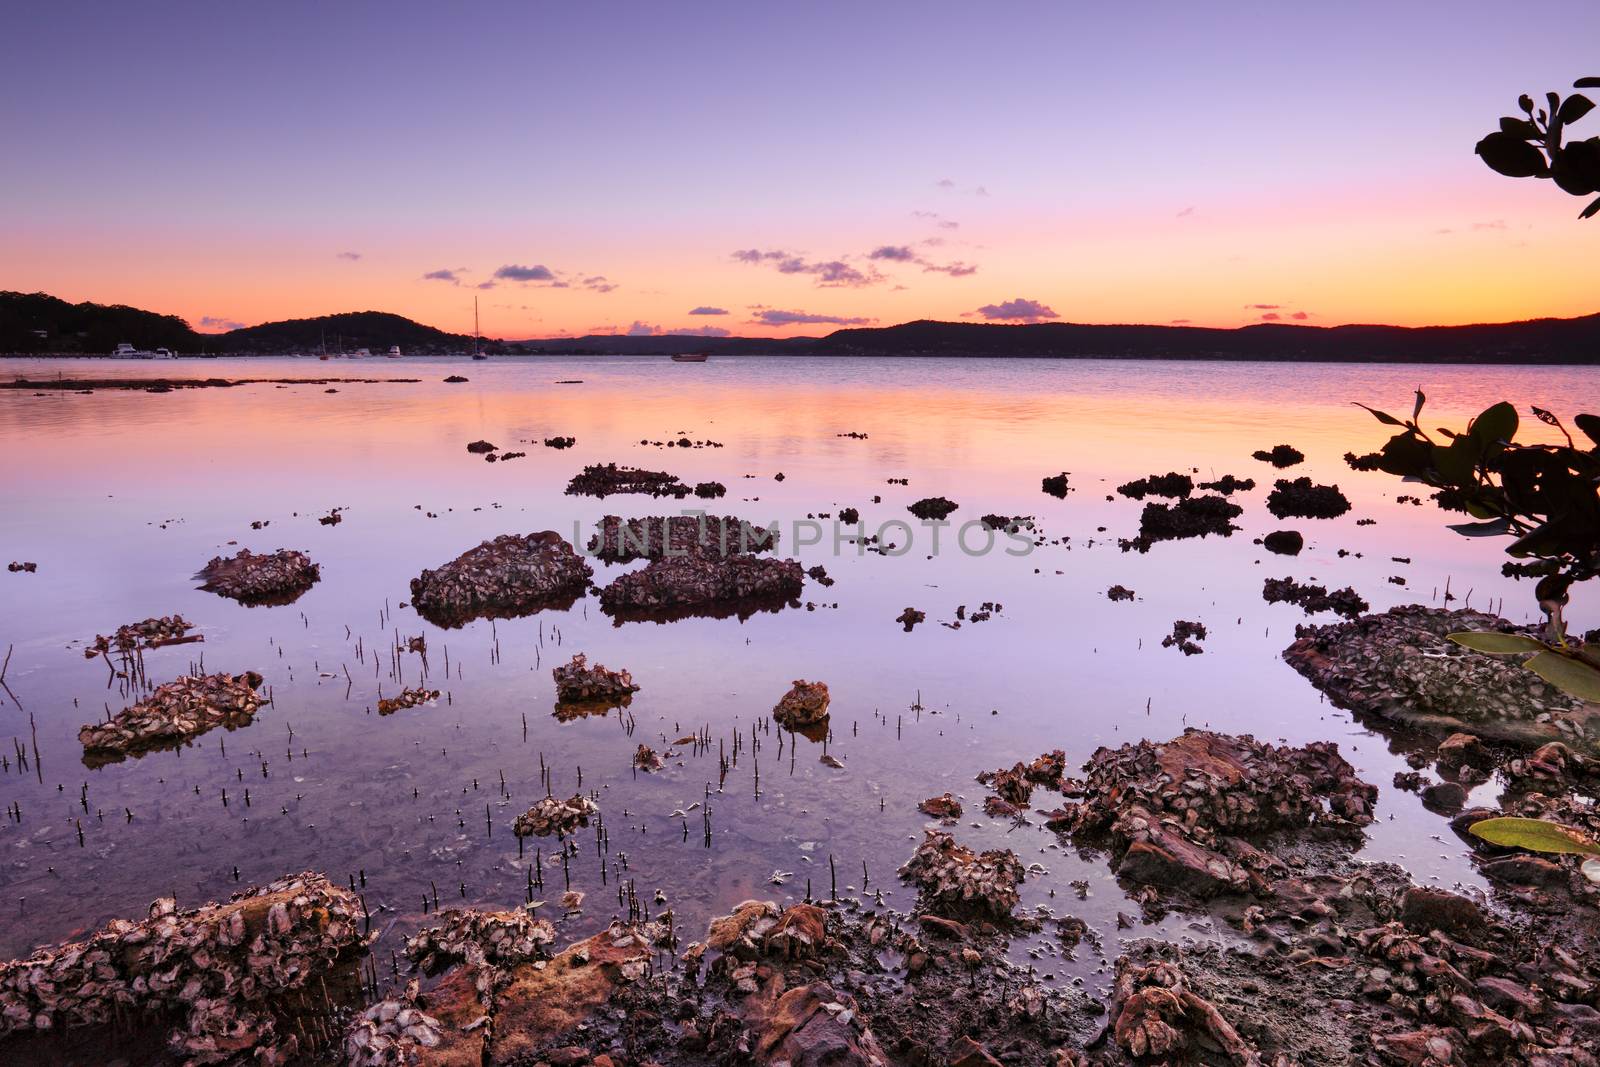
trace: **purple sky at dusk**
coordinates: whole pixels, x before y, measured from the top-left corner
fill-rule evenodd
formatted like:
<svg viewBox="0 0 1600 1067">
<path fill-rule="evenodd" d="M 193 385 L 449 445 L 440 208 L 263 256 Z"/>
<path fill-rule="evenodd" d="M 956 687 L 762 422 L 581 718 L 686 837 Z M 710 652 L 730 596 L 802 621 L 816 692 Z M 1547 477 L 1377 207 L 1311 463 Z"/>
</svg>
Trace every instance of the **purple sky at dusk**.
<svg viewBox="0 0 1600 1067">
<path fill-rule="evenodd" d="M 1501 179 L 1471 153 L 1520 92 L 1568 91 L 1576 77 L 1600 74 L 1600 3 L 1516 6 L 1482 3 L 1276 5 L 888 4 L 14 4 L 0 36 L 0 107 L 7 143 L 0 231 L 0 287 L 172 311 L 208 328 L 371 307 L 470 331 L 473 294 L 481 297 L 485 334 L 514 338 L 597 331 L 705 330 L 778 336 L 914 318 L 1245 323 L 1273 314 L 1288 322 L 1467 322 L 1600 311 L 1592 272 L 1600 223 L 1575 221 L 1583 203 L 1542 182 Z M 1600 134 L 1600 111 L 1572 134 Z"/>
</svg>

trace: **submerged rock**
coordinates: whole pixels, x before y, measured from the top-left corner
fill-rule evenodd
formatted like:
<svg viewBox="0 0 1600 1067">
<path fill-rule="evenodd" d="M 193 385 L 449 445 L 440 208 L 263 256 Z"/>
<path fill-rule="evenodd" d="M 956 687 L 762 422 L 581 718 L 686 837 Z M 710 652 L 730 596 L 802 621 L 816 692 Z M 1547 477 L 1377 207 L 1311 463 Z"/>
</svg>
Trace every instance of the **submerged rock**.
<svg viewBox="0 0 1600 1067">
<path fill-rule="evenodd" d="M 620 576 L 601 590 L 600 600 L 603 611 L 618 618 L 670 618 L 701 614 L 747 614 L 757 610 L 778 608 L 798 598 L 803 588 L 804 573 L 799 562 L 739 554 L 723 558 L 699 557 L 663 557 L 638 570 Z"/>
<path fill-rule="evenodd" d="M 1297 449 L 1287 444 L 1280 444 L 1269 450 L 1258 450 L 1252 453 L 1252 457 L 1263 462 L 1267 462 L 1280 469 L 1296 465 L 1304 461 L 1305 455 Z"/>
<path fill-rule="evenodd" d="M 1267 509 L 1276 517 L 1334 518 L 1350 510 L 1351 504 L 1337 486 L 1316 484 L 1308 476 L 1292 480 L 1278 479 L 1267 499 Z"/>
<path fill-rule="evenodd" d="M 668 473 L 618 465 L 611 463 L 603 465 L 589 465 L 571 479 L 565 491 L 567 495 L 585 495 L 603 498 L 615 494 L 643 494 L 681 498 L 689 495 L 693 491 L 677 477 Z"/>
<path fill-rule="evenodd" d="M 1141 517 L 1140 535 L 1136 540 L 1122 542 L 1122 547 L 1143 551 L 1156 542 L 1213 535 L 1228 536 L 1237 529 L 1230 520 L 1242 514 L 1243 509 L 1220 496 L 1204 495 L 1184 498 L 1171 505 L 1152 502 L 1145 504 Z"/>
<path fill-rule="evenodd" d="M 963 809 L 961 803 L 953 797 L 951 793 L 946 792 L 939 796 L 927 798 L 918 804 L 918 810 L 932 817 L 949 820 L 960 818 Z"/>
<path fill-rule="evenodd" d="M 1173 624 L 1172 632 L 1162 638 L 1162 647 L 1177 647 L 1187 656 L 1202 654 L 1204 650 L 1198 643 L 1206 638 L 1207 630 L 1203 623 L 1177 619 Z"/>
<path fill-rule="evenodd" d="M 1057 475 L 1044 477 L 1042 481 L 1042 490 L 1047 494 L 1064 499 L 1071 489 L 1068 483 L 1069 474 L 1064 472 Z"/>
<path fill-rule="evenodd" d="M 956 503 L 944 497 L 931 497 L 919 500 L 908 506 L 907 510 L 916 517 L 923 520 L 942 520 L 959 507 Z"/>
<path fill-rule="evenodd" d="M 309 1052 L 283 1023 L 291 1020 L 290 1001 L 309 988 L 326 997 L 325 981 L 360 947 L 362 907 L 354 893 L 330 884 L 322 875 L 307 872 L 235 895 L 230 901 L 181 912 L 171 898 L 156 900 L 145 921 L 114 920 L 90 938 L 0 965 L 0 1039 L 51 1030 L 136 1023 L 168 1027 L 166 1047 L 177 1060 L 191 1064 L 288 1063 Z M 27 1059 L 13 1059 L 0 1044 L 0 1059 L 21 1063 Z"/>
<path fill-rule="evenodd" d="M 903 626 L 904 632 L 909 633 L 913 630 L 914 626 L 926 620 L 926 613 L 908 605 L 895 620 L 895 621 Z"/>
<path fill-rule="evenodd" d="M 1300 532 L 1292 530 L 1270 532 L 1261 539 L 1263 547 L 1276 554 L 1294 556 L 1298 555 L 1304 547 L 1304 537 Z"/>
<path fill-rule="evenodd" d="M 1457 732 L 1533 746 L 1560 740 L 1591 756 L 1600 754 L 1600 709 L 1585 706 L 1522 666 L 1522 656 L 1493 656 L 1469 650 L 1448 640 L 1447 634 L 1465 631 L 1526 632 L 1503 619 L 1471 610 L 1453 611 L 1410 604 L 1341 624 L 1296 627 L 1296 641 L 1282 653 L 1285 660 L 1340 706 L 1446 735 Z"/>
<path fill-rule="evenodd" d="M 1371 824 L 1377 789 L 1359 780 L 1333 743 L 1314 743 L 1301 748 L 1265 744 L 1247 735 L 1226 735 L 1192 728 L 1164 745 L 1145 741 L 1095 752 L 1085 767 L 1089 775 L 1077 790 L 1084 797 L 1053 814 L 1050 825 L 1072 834 L 1107 835 L 1118 857 L 1117 872 L 1133 881 L 1203 896 L 1234 890 L 1271 891 L 1261 872 L 1276 863 L 1249 842 L 1271 832 L 1312 827 L 1345 831 Z"/>
<path fill-rule="evenodd" d="M 597 523 L 598 532 L 589 543 L 587 552 L 608 563 L 627 562 L 638 559 L 656 560 L 669 556 L 703 556 L 717 558 L 744 553 L 759 553 L 777 549 L 779 535 L 776 525 L 769 528 L 756 526 L 734 516 L 683 515 L 666 517 L 660 516 L 630 519 L 607 515 Z"/>
<path fill-rule="evenodd" d="M 215 557 L 194 577 L 205 580 L 199 588 L 251 605 L 280 605 L 293 602 L 320 579 L 320 569 L 304 552 L 282 549 L 270 554 L 256 555 L 242 548 L 233 558 Z"/>
<path fill-rule="evenodd" d="M 1285 602 L 1299 605 L 1308 613 L 1330 611 L 1346 618 L 1354 618 L 1368 611 L 1371 606 L 1350 587 L 1330 592 L 1323 586 L 1299 583 L 1290 577 L 1280 579 L 1266 578 L 1263 589 L 1263 599 L 1269 603 Z"/>
<path fill-rule="evenodd" d="M 258 690 L 264 679 L 254 671 L 235 676 L 219 673 L 201 676 L 185 676 L 161 685 L 145 699 L 123 710 L 110 721 L 82 726 L 77 736 L 84 747 L 84 762 L 97 765 L 160 748 L 169 748 L 223 725 L 231 729 L 248 725 L 263 702 Z"/>
<path fill-rule="evenodd" d="M 912 881 L 920 888 L 922 907 L 944 917 L 957 918 L 975 914 L 992 918 L 1008 918 L 1019 899 L 1019 887 L 1025 875 L 1022 865 L 1011 850 L 993 850 L 977 853 L 956 843 L 951 835 L 935 830 L 927 830 L 923 841 L 899 872 L 900 877 Z"/>
<path fill-rule="evenodd" d="M 827 718 L 830 699 L 828 687 L 824 682 L 809 682 L 803 679 L 793 681 L 791 690 L 783 696 L 773 710 L 773 718 L 779 725 L 792 729 L 811 726 Z"/>
<path fill-rule="evenodd" d="M 589 819 L 599 813 L 598 805 L 588 797 L 579 794 L 563 800 L 550 796 L 543 798 L 514 820 L 513 831 L 517 837 L 536 836 L 566 836 L 576 829 L 588 825 Z"/>
<path fill-rule="evenodd" d="M 1164 496 L 1171 498 L 1184 498 L 1190 495 L 1194 487 L 1193 479 L 1189 475 L 1170 471 L 1167 475 L 1151 475 L 1123 484 L 1116 489 L 1118 493 L 1136 500 L 1141 500 L 1148 495 Z"/>
<path fill-rule="evenodd" d="M 497 446 L 485 440 L 479 440 L 468 443 L 466 449 L 469 453 L 476 454 L 487 454 L 497 451 Z"/>
<path fill-rule="evenodd" d="M 552 668 L 558 703 L 600 703 L 610 706 L 625 704 L 640 687 L 632 683 L 631 675 L 627 670 L 613 671 L 600 664 L 589 667 L 584 653 L 577 653 L 569 663 Z"/>
<path fill-rule="evenodd" d="M 548 608 L 561 609 L 569 606 L 586 591 L 593 569 L 553 530 L 528 535 L 506 534 L 482 543 L 435 570 L 425 570 L 410 583 L 413 607 L 428 620 L 444 627 L 459 626 L 478 617 L 510 617 L 530 614 Z"/>
</svg>

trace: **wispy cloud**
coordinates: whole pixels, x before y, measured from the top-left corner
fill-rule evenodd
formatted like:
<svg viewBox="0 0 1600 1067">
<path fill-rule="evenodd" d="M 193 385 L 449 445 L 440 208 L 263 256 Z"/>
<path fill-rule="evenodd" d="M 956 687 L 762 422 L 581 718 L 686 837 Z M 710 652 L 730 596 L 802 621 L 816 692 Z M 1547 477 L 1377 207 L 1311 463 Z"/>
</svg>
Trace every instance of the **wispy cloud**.
<svg viewBox="0 0 1600 1067">
<path fill-rule="evenodd" d="M 874 320 L 863 317 L 849 317 L 820 314 L 799 311 L 762 308 L 756 310 L 752 322 L 759 325 L 772 326 L 780 326 L 804 324 L 826 324 L 847 326 L 864 325 L 870 324 Z"/>
<path fill-rule="evenodd" d="M 461 285 L 460 269 L 440 269 L 424 273 L 423 280 L 433 280 L 446 282 L 453 285 Z"/>
<path fill-rule="evenodd" d="M 975 274 L 978 269 L 975 265 L 958 262 L 947 264 L 936 264 L 926 259 L 914 251 L 910 246 L 900 245 L 883 245 L 876 248 L 867 255 L 872 260 L 911 264 L 919 266 L 927 273 L 934 272 L 947 274 L 952 277 L 961 277 Z M 932 239 L 932 243 L 937 244 L 938 239 Z"/>
<path fill-rule="evenodd" d="M 356 261 L 362 259 L 362 253 L 351 251 L 343 251 L 336 254 L 336 258 L 352 261 Z"/>
<path fill-rule="evenodd" d="M 957 221 L 947 218 L 936 212 L 921 210 L 912 211 L 912 216 L 932 223 L 943 229 L 957 229 L 961 225 Z"/>
<path fill-rule="evenodd" d="M 679 335 L 710 337 L 726 337 L 731 336 L 731 331 L 725 328 L 714 326 L 704 326 L 700 327 L 676 329 L 669 332 Z"/>
<path fill-rule="evenodd" d="M 1277 310 L 1281 309 L 1282 305 L 1274 303 L 1256 303 L 1252 304 L 1248 304 L 1244 306 L 1246 310 Z"/>
<path fill-rule="evenodd" d="M 1282 318 L 1277 312 L 1269 312 L 1260 316 L 1261 321 L 1268 322 L 1278 321 Z"/>
<path fill-rule="evenodd" d="M 875 260 L 887 260 L 899 262 L 911 262 L 916 260 L 916 253 L 908 246 L 884 245 L 875 249 L 869 254 L 869 258 Z"/>
<path fill-rule="evenodd" d="M 507 264 L 494 271 L 494 278 L 523 283 L 556 283 L 558 280 L 554 272 L 542 265 L 526 266 L 514 264 Z"/>
<path fill-rule="evenodd" d="M 649 325 L 639 320 L 635 320 L 628 328 L 625 332 L 627 336 L 634 337 L 653 336 L 662 332 L 658 326 Z"/>
<path fill-rule="evenodd" d="M 884 279 L 876 270 L 862 271 L 842 259 L 811 261 L 800 255 L 781 250 L 746 249 L 733 251 L 732 258 L 738 262 L 754 265 L 770 265 L 783 274 L 814 276 L 817 287 L 864 287 L 879 283 Z"/>
<path fill-rule="evenodd" d="M 1182 209 L 1177 212 L 1177 217 L 1182 218 L 1192 216 L 1195 212 L 1195 207 L 1191 205 Z"/>
<path fill-rule="evenodd" d="M 688 314 L 696 316 L 717 316 L 730 314 L 727 310 L 719 307 L 711 306 L 700 306 L 690 310 Z"/>
<path fill-rule="evenodd" d="M 200 318 L 199 325 L 203 328 L 225 330 L 234 330 L 244 328 L 245 324 L 241 322 L 227 318 L 207 315 Z"/>
<path fill-rule="evenodd" d="M 1304 321 L 1310 318 L 1310 313 L 1303 311 L 1297 311 L 1291 314 L 1290 318 L 1299 321 Z"/>
<path fill-rule="evenodd" d="M 959 261 L 948 264 L 935 264 L 924 261 L 920 261 L 925 273 L 930 272 L 944 273 L 952 277 L 963 277 L 975 274 L 979 270 L 976 265 L 967 264 Z"/>
<path fill-rule="evenodd" d="M 609 281 L 605 276 L 597 275 L 582 277 L 579 283 L 583 288 L 603 293 L 609 293 L 618 288 L 617 284 Z"/>
<path fill-rule="evenodd" d="M 1016 298 L 996 304 L 980 306 L 975 313 L 989 320 L 1011 321 L 1032 323 L 1061 317 L 1053 309 L 1039 301 L 1021 298 Z"/>
</svg>

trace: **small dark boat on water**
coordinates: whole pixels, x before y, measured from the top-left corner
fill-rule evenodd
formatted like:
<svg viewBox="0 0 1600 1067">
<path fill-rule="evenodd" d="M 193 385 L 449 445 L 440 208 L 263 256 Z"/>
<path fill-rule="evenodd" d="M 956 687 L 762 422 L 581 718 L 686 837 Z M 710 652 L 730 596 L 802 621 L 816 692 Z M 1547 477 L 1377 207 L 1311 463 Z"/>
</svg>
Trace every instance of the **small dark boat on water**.
<svg viewBox="0 0 1600 1067">
<path fill-rule="evenodd" d="M 686 363 L 701 363 L 706 362 L 710 352 L 701 351 L 693 353 L 678 353 L 674 354 L 670 357 L 673 362 Z"/>
</svg>

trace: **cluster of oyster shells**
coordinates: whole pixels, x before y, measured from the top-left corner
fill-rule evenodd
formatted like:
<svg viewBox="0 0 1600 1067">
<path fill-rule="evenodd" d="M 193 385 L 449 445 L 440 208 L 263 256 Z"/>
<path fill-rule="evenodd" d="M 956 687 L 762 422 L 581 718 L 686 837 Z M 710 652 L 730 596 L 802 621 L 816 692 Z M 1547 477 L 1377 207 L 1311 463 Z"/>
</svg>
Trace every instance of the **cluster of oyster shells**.
<svg viewBox="0 0 1600 1067">
<path fill-rule="evenodd" d="M 648 745 L 640 744 L 633 758 L 633 766 L 637 769 L 648 773 L 660 770 L 665 764 L 664 757 Z"/>
<path fill-rule="evenodd" d="M 380 698 L 377 705 L 377 710 L 380 715 L 389 715 L 401 710 L 419 706 L 438 699 L 441 695 L 439 690 L 430 690 L 420 687 L 403 689 L 397 696 L 390 698 Z"/>
<path fill-rule="evenodd" d="M 442 913 L 440 923 L 408 938 L 405 954 L 426 973 L 433 974 L 451 965 L 463 962 L 480 967 L 487 966 L 510 968 L 549 957 L 548 947 L 555 942 L 556 934 L 550 921 L 534 917 L 525 910 L 484 911 L 469 909 L 452 909 Z"/>
<path fill-rule="evenodd" d="M 236 727 L 248 724 L 263 702 L 257 688 L 263 684 L 262 676 L 252 671 L 237 676 L 220 673 L 201 676 L 184 676 L 160 686 L 145 699 L 123 710 L 108 722 L 84 725 L 78 733 L 87 754 L 128 754 L 181 741 L 220 726 Z"/>
<path fill-rule="evenodd" d="M 343 1048 L 346 1063 L 351 1067 L 406 1067 L 419 1061 L 417 1050 L 436 1047 L 441 1041 L 443 1024 L 417 1007 L 397 998 L 387 998 L 373 1005 L 357 1017 L 345 1034 Z"/>
<path fill-rule="evenodd" d="M 810 682 L 803 679 L 793 680 L 791 689 L 780 699 L 773 709 L 773 719 L 780 725 L 791 728 L 810 726 L 822 721 L 827 717 L 830 700 L 829 690 L 825 682 Z"/>
<path fill-rule="evenodd" d="M 590 818 L 599 815 L 598 805 L 588 797 L 578 794 L 564 800 L 551 796 L 543 798 L 514 820 L 513 831 L 517 837 L 536 836 L 565 836 L 580 827 L 587 826 Z"/>
<path fill-rule="evenodd" d="M 615 494 L 643 494 L 681 498 L 689 495 L 693 490 L 673 474 L 608 463 L 603 465 L 589 465 L 571 479 L 565 491 L 567 495 L 585 495 L 603 498 Z"/>
<path fill-rule="evenodd" d="M 426 618 L 441 625 L 457 625 L 483 615 L 518 615 L 550 607 L 567 607 L 586 591 L 593 569 L 556 531 L 546 531 L 527 535 L 507 534 L 485 541 L 438 568 L 424 571 L 409 583 L 414 607 Z"/>
<path fill-rule="evenodd" d="M 779 539 L 778 529 L 757 526 L 734 516 L 684 515 L 665 517 L 658 516 L 628 519 L 608 514 L 597 523 L 598 532 L 588 546 L 589 553 L 608 563 L 689 555 L 718 557 L 775 550 Z"/>
<path fill-rule="evenodd" d="M 299 1046 L 295 1035 L 277 1033 L 271 1011 L 287 992 L 307 987 L 327 975 L 341 955 L 361 942 L 361 906 L 355 894 L 329 883 L 324 876 L 307 871 L 234 896 L 230 901 L 181 912 L 170 897 L 156 900 L 145 921 L 115 920 L 85 941 L 74 942 L 0 965 L 0 1038 L 23 1032 L 112 1023 L 132 1015 L 168 1015 L 176 1020 L 168 1039 L 172 1052 L 187 1063 L 209 1064 L 249 1060 L 270 1063 L 292 1060 Z"/>
<path fill-rule="evenodd" d="M 233 558 L 215 557 L 195 576 L 205 580 L 201 588 L 245 603 L 286 602 L 295 598 L 320 579 L 320 568 L 302 551 L 281 549 L 269 554 L 254 554 L 247 549 L 241 549 Z"/>
<path fill-rule="evenodd" d="M 112 651 L 129 652 L 143 648 L 155 648 L 184 638 L 194 626 L 180 615 L 147 618 L 139 622 L 121 625 L 112 636 L 97 635 L 93 643 L 86 651 L 87 655 Z"/>
<path fill-rule="evenodd" d="M 974 912 L 1000 918 L 1009 916 L 1019 899 L 1019 887 L 1024 877 L 1024 868 L 1012 850 L 991 850 L 979 853 L 956 843 L 951 835 L 937 830 L 927 830 L 923 841 L 897 873 L 920 887 L 924 905 L 931 911 L 953 915 Z"/>
<path fill-rule="evenodd" d="M 609 704 L 622 704 L 641 688 L 632 682 L 631 675 L 627 670 L 613 671 L 600 664 L 589 667 L 585 654 L 579 653 L 574 655 L 569 663 L 552 668 L 558 701 L 564 703 L 580 703 L 603 702 Z"/>
</svg>

